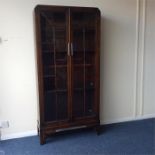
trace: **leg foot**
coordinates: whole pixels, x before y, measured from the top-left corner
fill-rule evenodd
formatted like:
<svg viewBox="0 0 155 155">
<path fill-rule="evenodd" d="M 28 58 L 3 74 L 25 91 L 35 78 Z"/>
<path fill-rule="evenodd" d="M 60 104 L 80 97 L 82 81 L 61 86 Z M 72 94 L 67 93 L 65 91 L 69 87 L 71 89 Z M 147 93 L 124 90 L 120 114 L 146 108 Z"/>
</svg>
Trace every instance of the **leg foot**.
<svg viewBox="0 0 155 155">
<path fill-rule="evenodd" d="M 39 137 L 40 135 L 39 126 L 38 128 L 37 126 L 37 131 Z"/>
<path fill-rule="evenodd" d="M 96 125 L 98 126 L 95 126 L 95 130 L 98 136 L 99 134 L 100 136 L 101 130 L 100 125 Z"/>
<path fill-rule="evenodd" d="M 46 144 L 45 143 L 45 138 L 46 140 L 45 135 L 43 132 L 42 132 L 40 132 L 40 145 Z"/>
</svg>

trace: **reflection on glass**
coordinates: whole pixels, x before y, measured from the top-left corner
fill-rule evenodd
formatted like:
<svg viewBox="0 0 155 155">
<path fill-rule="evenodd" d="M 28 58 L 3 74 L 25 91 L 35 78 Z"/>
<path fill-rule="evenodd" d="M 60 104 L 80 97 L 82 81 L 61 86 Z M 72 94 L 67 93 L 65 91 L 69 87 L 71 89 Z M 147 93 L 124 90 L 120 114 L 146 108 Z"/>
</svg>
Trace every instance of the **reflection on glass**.
<svg viewBox="0 0 155 155">
<path fill-rule="evenodd" d="M 67 88 L 67 55 L 66 57 L 67 49 L 66 40 L 67 34 L 66 27 L 66 12 L 62 11 L 63 12 L 56 12 L 46 11 L 42 11 L 41 16 L 40 23 L 41 21 L 41 40 L 42 44 L 41 47 L 42 51 L 43 73 L 44 96 L 45 104 L 45 121 L 48 122 L 67 119 L 68 115 L 67 100 L 68 93 Z"/>
<path fill-rule="evenodd" d="M 74 27 L 72 31 L 73 49 L 73 54 L 74 52 L 73 59 L 73 71 L 72 75 L 73 77 L 73 115 L 76 119 L 78 117 L 89 116 L 93 116 L 94 114 L 95 91 L 95 65 L 95 39 L 96 35 L 95 22 L 95 17 L 93 13 L 79 12 L 72 12 L 72 23 L 73 27 Z"/>
</svg>

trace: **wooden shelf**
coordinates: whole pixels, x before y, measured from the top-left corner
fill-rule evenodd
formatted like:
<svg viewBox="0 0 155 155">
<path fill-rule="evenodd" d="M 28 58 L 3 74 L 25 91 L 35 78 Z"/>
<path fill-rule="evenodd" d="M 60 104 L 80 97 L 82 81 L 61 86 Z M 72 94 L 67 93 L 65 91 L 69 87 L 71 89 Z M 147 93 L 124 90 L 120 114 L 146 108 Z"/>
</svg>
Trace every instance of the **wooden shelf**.
<svg viewBox="0 0 155 155">
<path fill-rule="evenodd" d="M 44 31 L 49 32 L 47 31 L 52 31 L 53 29 L 51 28 L 54 28 L 54 30 L 59 31 L 66 31 L 66 25 L 58 24 L 51 24 L 51 26 L 43 28 Z"/>
<path fill-rule="evenodd" d="M 45 75 L 42 77 L 47 78 L 53 78 L 57 76 L 53 75 Z"/>
<path fill-rule="evenodd" d="M 45 41 L 40 44 L 44 45 L 52 45 L 53 43 L 52 39 L 51 41 Z"/>
<path fill-rule="evenodd" d="M 63 50 L 54 52 L 54 50 L 43 50 L 42 54 L 43 53 L 47 53 L 45 54 L 51 53 L 52 54 L 56 53 L 56 56 L 58 54 L 62 54 L 66 53 L 67 55 L 67 51 L 64 50 L 63 52 Z"/>
<path fill-rule="evenodd" d="M 88 29 L 94 29 L 95 31 L 95 24 L 90 24 L 84 23 L 74 22 L 73 25 L 75 30 Z"/>
<path fill-rule="evenodd" d="M 48 90 L 46 91 L 45 89 L 45 93 L 65 93 L 69 90 L 65 89 L 57 89 L 53 90 Z"/>
<path fill-rule="evenodd" d="M 86 53 L 95 53 L 95 50 L 87 49 L 83 50 L 85 49 L 75 50 L 74 48 L 74 52 L 77 54 L 78 53 L 83 53 L 84 55 L 84 51 Z"/>
<path fill-rule="evenodd" d="M 96 89 L 93 87 L 91 88 L 75 88 L 72 90 L 77 91 L 94 91 Z"/>
<path fill-rule="evenodd" d="M 66 65 L 51 65 L 47 67 L 50 68 L 56 68 L 54 67 L 59 68 L 64 68 L 68 66 Z"/>
<path fill-rule="evenodd" d="M 83 66 L 87 67 L 91 67 L 95 65 L 93 64 L 74 64 L 74 67 L 85 67 Z"/>
</svg>

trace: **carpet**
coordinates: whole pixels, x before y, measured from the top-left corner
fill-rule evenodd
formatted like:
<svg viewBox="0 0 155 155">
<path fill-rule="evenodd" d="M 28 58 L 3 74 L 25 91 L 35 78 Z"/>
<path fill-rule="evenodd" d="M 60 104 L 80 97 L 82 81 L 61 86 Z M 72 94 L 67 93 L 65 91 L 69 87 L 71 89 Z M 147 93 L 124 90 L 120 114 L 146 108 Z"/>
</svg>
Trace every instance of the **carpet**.
<svg viewBox="0 0 155 155">
<path fill-rule="evenodd" d="M 0 144 L 0 155 L 155 155 L 155 119 L 147 119 L 145 120 L 137 121 L 121 123 L 114 124 L 102 126 L 102 131 L 99 136 L 91 129 L 81 130 L 77 130 L 70 132 L 63 133 L 57 134 L 48 139 L 45 145 L 40 145 L 38 136 L 29 137 L 9 140 L 1 141 Z"/>
</svg>

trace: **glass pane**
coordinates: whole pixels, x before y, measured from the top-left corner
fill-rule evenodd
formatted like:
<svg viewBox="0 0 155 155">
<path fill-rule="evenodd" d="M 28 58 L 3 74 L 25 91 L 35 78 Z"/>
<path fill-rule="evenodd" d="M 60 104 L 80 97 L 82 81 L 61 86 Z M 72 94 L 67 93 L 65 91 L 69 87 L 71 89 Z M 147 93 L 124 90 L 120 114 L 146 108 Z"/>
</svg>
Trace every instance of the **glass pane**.
<svg viewBox="0 0 155 155">
<path fill-rule="evenodd" d="M 55 43 L 56 59 L 56 64 L 59 65 L 59 64 L 62 65 L 67 63 L 67 48 L 66 44 L 67 46 L 66 40 L 67 40 L 66 36 L 67 36 L 65 28 L 56 28 L 55 31 Z"/>
<path fill-rule="evenodd" d="M 82 66 L 78 66 L 80 67 L 74 67 L 73 76 L 73 117 L 82 117 L 84 114 L 84 67 Z"/>
<path fill-rule="evenodd" d="M 67 106 L 68 98 L 67 77 L 67 30 L 67 15 L 65 11 L 61 11 L 59 10 L 57 11 L 45 11 L 41 13 L 41 39 L 42 45 L 41 47 L 42 51 L 43 73 L 44 92 L 45 110 L 45 121 L 49 122 L 53 121 L 64 120 L 68 118 L 68 110 Z"/>
<path fill-rule="evenodd" d="M 73 26 L 80 26 L 81 24 L 82 27 L 87 26 L 92 27 L 90 26 L 95 26 L 95 16 L 94 12 L 81 12 L 77 11 L 79 12 L 73 12 L 72 14 Z"/>
<path fill-rule="evenodd" d="M 94 106 L 93 106 L 95 102 L 95 65 L 95 43 L 95 29 L 93 28 L 86 28 L 85 31 L 85 96 L 86 94 L 85 98 L 86 114 L 88 116 L 94 115 L 95 114 L 94 110 Z"/>
<path fill-rule="evenodd" d="M 54 13 L 53 14 L 53 22 L 58 25 L 59 23 L 60 26 L 65 23 L 66 23 L 66 14 L 65 14 L 62 12 L 56 12 Z"/>
<path fill-rule="evenodd" d="M 85 28 L 85 47 L 86 51 L 94 51 L 95 49 L 95 29 L 93 28 Z"/>
<path fill-rule="evenodd" d="M 93 105 L 95 101 L 94 99 L 95 97 L 95 76 L 94 76 L 95 74 L 94 67 L 90 66 L 86 67 L 85 68 L 85 101 L 86 111 L 86 115 L 93 115 L 94 113 L 94 109 Z"/>
<path fill-rule="evenodd" d="M 72 71 L 73 79 L 73 117 L 83 117 L 84 115 L 84 37 L 83 28 L 79 27 L 73 26 L 73 54 L 72 58 L 73 62 L 73 73 Z M 76 17 L 77 21 L 79 19 L 77 15 Z M 77 22 L 74 19 L 71 19 L 75 21 L 72 22 Z"/>
<path fill-rule="evenodd" d="M 84 116 L 84 91 L 82 90 L 77 90 L 75 91 L 74 89 L 73 98 L 73 117 L 80 117 Z"/>
<path fill-rule="evenodd" d="M 73 62 L 75 64 L 83 64 L 84 62 L 84 46 L 83 33 L 83 29 L 79 28 L 81 29 L 77 28 L 78 29 L 74 28 L 73 31 L 73 53 L 74 51 Z"/>
<path fill-rule="evenodd" d="M 86 67 L 85 68 L 85 87 L 86 89 L 90 89 L 95 88 L 95 78 L 94 73 L 95 75 L 94 67 L 90 66 Z"/>
<path fill-rule="evenodd" d="M 67 92 L 63 92 L 61 93 L 57 93 L 57 97 L 58 109 L 58 120 L 63 120 L 63 119 L 68 117 L 68 112 L 67 114 L 68 109 L 67 104 Z"/>
<path fill-rule="evenodd" d="M 73 81 L 73 86 L 74 90 L 77 89 L 84 89 L 84 67 L 83 66 L 75 67 L 74 65 L 74 69 L 73 74 L 74 72 Z"/>
<path fill-rule="evenodd" d="M 57 80 L 56 78 L 57 88 L 59 90 L 66 90 L 67 88 L 67 68 L 65 67 L 59 67 L 61 68 L 57 68 L 56 73 L 56 74 Z"/>
<path fill-rule="evenodd" d="M 43 72 L 44 76 L 45 77 L 54 77 L 55 75 L 55 68 L 53 67 L 44 67 L 44 70 L 43 68 L 44 74 Z"/>
<path fill-rule="evenodd" d="M 86 112 L 85 114 L 88 116 L 95 114 L 94 112 L 94 108 L 93 105 L 95 101 L 94 100 L 94 92 L 95 94 L 94 90 L 87 90 L 86 92 L 85 103 L 86 108 L 85 106 Z"/>
<path fill-rule="evenodd" d="M 44 91 L 50 91 L 55 89 L 55 78 L 53 77 L 44 77 Z"/>
<path fill-rule="evenodd" d="M 74 117 L 78 117 L 89 116 L 94 115 L 95 91 L 95 44 L 96 46 L 95 39 L 96 35 L 95 24 L 95 16 L 93 12 L 78 12 L 74 11 L 73 10 L 71 19 L 72 23 L 72 36 L 73 46 L 72 44 L 73 52 L 72 60 L 73 66 L 72 74 L 73 80 L 73 115 Z"/>
<path fill-rule="evenodd" d="M 44 101 L 45 99 L 44 104 L 45 102 L 44 108 L 45 106 L 45 121 L 48 121 L 46 122 L 51 121 L 55 121 L 57 119 L 56 108 L 57 110 L 56 103 L 56 94 L 52 92 L 45 92 L 44 97 Z M 49 109 L 53 109 L 54 110 L 49 110 Z"/>
<path fill-rule="evenodd" d="M 44 67 L 47 66 L 47 67 L 53 65 L 54 63 L 54 57 L 53 53 L 49 52 L 47 53 L 42 53 L 42 56 Z"/>
</svg>

